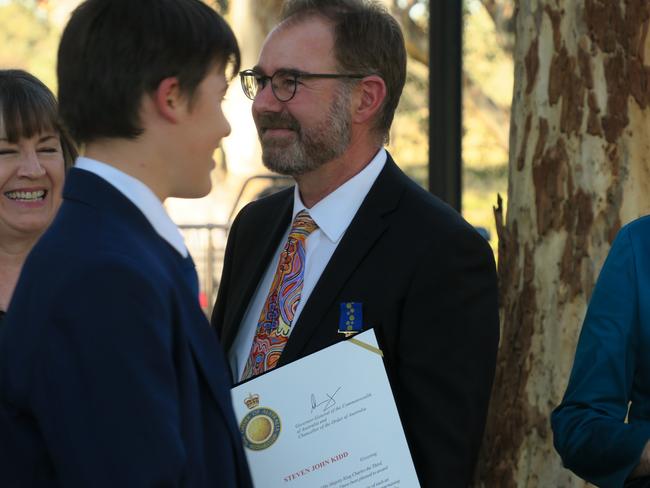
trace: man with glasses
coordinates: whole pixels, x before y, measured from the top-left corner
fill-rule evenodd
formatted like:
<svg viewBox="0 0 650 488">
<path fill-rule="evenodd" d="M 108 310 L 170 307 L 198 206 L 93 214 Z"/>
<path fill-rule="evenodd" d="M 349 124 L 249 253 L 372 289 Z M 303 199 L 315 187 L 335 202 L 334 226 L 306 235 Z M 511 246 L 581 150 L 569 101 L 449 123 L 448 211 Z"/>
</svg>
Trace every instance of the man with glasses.
<svg viewBox="0 0 650 488">
<path fill-rule="evenodd" d="M 422 486 L 465 487 L 470 481 L 480 445 L 495 366 L 499 330 L 495 266 L 490 246 L 452 209 L 422 189 L 403 174 L 383 147 L 405 82 L 406 54 L 400 26 L 378 3 L 365 0 L 291 0 L 285 3 L 281 22 L 266 39 L 256 66 L 241 73 L 242 88 L 253 101 L 252 111 L 262 146 L 264 163 L 270 170 L 295 177 L 296 186 L 250 204 L 241 211 L 232 226 L 227 246 L 222 280 L 212 320 L 227 350 L 235 383 L 242 381 L 325 348 L 359 330 L 375 329 L 414 461 Z M 332 364 L 332 374 L 365 374 L 361 371 L 340 371 Z"/>
</svg>

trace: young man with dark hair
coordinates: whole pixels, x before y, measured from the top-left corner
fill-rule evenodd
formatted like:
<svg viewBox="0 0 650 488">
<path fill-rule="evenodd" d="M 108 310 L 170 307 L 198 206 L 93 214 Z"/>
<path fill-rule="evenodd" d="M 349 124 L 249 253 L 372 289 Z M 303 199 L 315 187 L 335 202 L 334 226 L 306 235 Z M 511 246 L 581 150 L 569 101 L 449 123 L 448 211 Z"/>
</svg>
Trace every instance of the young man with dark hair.
<svg viewBox="0 0 650 488">
<path fill-rule="evenodd" d="M 86 150 L 68 175 L 63 194 L 64 201 L 54 222 L 28 258 L 8 312 L 0 344 L 0 486 L 141 487 L 251 487 L 251 481 L 230 402 L 228 369 L 215 335 L 198 305 L 198 277 L 180 232 L 167 215 L 162 204 L 167 197 L 201 197 L 209 192 L 214 150 L 231 129 L 220 106 L 227 87 L 227 71 L 239 66 L 239 48 L 231 29 L 217 13 L 198 0 L 87 0 L 74 11 L 61 39 L 58 62 L 61 117 L 72 135 Z"/>
<path fill-rule="evenodd" d="M 262 145 L 264 165 L 275 171 L 293 176 L 298 186 L 250 204 L 240 212 L 232 227 L 226 251 L 222 281 L 212 319 L 227 350 L 235 381 L 245 380 L 345 339 L 348 333 L 347 309 L 358 311 L 360 329 L 375 328 L 416 469 L 423 487 L 466 487 L 471 479 L 483 432 L 494 371 L 499 333 L 496 272 L 491 248 L 459 214 L 406 177 L 383 148 L 406 79 L 406 54 L 399 24 L 376 2 L 365 0 L 296 0 L 287 2 L 281 24 L 268 35 L 255 68 L 241 72 L 243 90 L 253 101 L 252 111 Z M 337 371 L 333 364 L 331 374 L 364 375 L 364 371 Z"/>
</svg>

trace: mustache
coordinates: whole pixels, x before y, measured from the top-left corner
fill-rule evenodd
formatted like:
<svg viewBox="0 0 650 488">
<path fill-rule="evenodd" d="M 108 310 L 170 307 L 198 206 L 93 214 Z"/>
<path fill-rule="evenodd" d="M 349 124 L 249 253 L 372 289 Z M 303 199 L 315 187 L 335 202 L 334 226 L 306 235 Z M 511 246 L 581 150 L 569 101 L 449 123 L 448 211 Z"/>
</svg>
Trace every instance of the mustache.
<svg viewBox="0 0 650 488">
<path fill-rule="evenodd" d="M 300 124 L 293 116 L 287 113 L 262 113 L 257 118 L 258 126 L 260 130 L 275 129 L 287 129 L 300 132 Z"/>
</svg>

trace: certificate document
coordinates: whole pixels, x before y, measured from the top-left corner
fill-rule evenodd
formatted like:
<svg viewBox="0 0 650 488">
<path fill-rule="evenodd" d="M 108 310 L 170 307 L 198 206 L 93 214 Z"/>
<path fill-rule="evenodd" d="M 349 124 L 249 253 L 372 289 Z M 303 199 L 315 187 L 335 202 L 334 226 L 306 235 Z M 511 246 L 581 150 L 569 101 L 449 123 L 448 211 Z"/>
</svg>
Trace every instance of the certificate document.
<svg viewBox="0 0 650 488">
<path fill-rule="evenodd" d="M 347 488 L 385 488 L 389 487 L 418 488 L 419 484 L 373 329 L 298 360 L 233 388 L 232 398 L 255 488 Z"/>
</svg>

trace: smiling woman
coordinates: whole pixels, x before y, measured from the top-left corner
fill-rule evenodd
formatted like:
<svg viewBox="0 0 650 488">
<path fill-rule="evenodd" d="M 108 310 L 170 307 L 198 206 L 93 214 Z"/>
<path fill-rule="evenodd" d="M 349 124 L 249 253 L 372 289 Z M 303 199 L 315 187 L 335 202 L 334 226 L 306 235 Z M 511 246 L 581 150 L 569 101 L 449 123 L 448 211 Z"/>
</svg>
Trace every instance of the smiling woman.
<svg viewBox="0 0 650 488">
<path fill-rule="evenodd" d="M 53 219 L 61 200 L 61 192 L 65 169 L 73 164 L 76 153 L 74 145 L 60 126 L 55 98 L 49 89 L 35 77 L 21 70 L 0 70 L 0 325 L 7 308 L 24 262 L 31 248 Z"/>
</svg>

